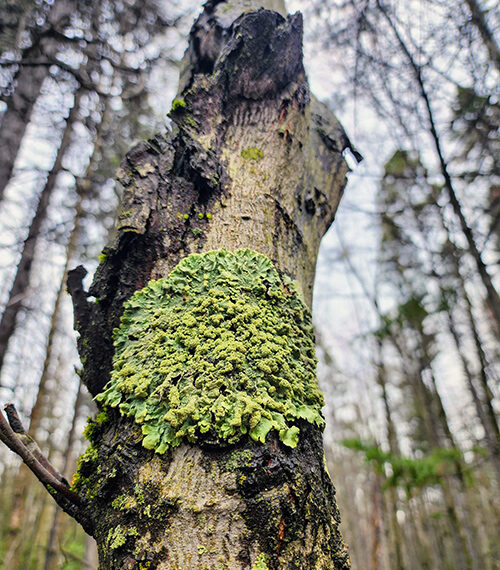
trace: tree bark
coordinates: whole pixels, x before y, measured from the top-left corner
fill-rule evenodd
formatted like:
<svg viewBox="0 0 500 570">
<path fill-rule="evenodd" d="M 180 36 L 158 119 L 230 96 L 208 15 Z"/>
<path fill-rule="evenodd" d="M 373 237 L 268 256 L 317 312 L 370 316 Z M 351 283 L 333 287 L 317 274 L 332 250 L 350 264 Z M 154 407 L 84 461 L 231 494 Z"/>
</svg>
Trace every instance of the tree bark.
<svg viewBox="0 0 500 570">
<path fill-rule="evenodd" d="M 84 368 L 82 377 L 92 394 L 100 397 L 102 410 L 88 430 L 91 447 L 81 460 L 75 484 L 93 518 L 101 568 L 135 568 L 148 564 L 150 568 L 207 567 L 236 568 L 349 568 L 349 559 L 339 531 L 339 517 L 331 481 L 325 470 L 320 423 L 307 418 L 293 420 L 295 433 L 300 430 L 295 446 L 275 429 L 257 442 L 246 435 L 230 442 L 215 434 L 215 415 L 206 437 L 195 431 L 188 438 L 154 452 L 140 425 L 108 400 L 110 372 L 115 369 L 112 330 L 119 326 L 125 304 L 137 290 L 151 291 L 158 286 L 169 286 L 165 278 L 189 254 L 198 253 L 191 263 L 242 256 L 267 264 L 262 254 L 268 257 L 281 278 L 280 293 L 311 303 L 316 258 L 320 239 L 333 220 L 346 180 L 347 167 L 342 155 L 349 142 L 342 128 L 326 107 L 311 98 L 302 63 L 302 17 L 298 14 L 285 18 L 272 10 L 244 11 L 231 3 L 210 1 L 192 29 L 180 96 L 174 101 L 171 116 L 176 126 L 173 131 L 132 148 L 117 174 L 125 189 L 116 242 L 106 249 L 89 293 L 97 302 L 88 304 L 81 282 L 83 268 L 69 275 L 68 287 L 75 303 L 75 326 L 80 333 L 79 348 Z M 265 327 L 256 317 L 247 324 L 255 340 Z M 311 322 L 305 303 L 293 320 Z M 199 275 L 201 286 L 215 275 L 215 268 Z M 268 283 L 270 297 L 262 301 L 264 312 L 272 305 L 273 285 Z M 253 279 L 228 272 L 220 275 L 220 279 Z M 269 370 L 280 368 L 274 354 L 269 354 Z M 226 363 L 238 356 L 234 348 L 227 350 Z M 231 383 L 219 388 L 221 394 L 231 390 Z M 173 426 L 175 421 L 164 419 L 162 426 Z M 249 248 L 258 253 L 241 253 L 240 248 Z M 210 324 L 202 319 L 200 327 Z"/>
</svg>

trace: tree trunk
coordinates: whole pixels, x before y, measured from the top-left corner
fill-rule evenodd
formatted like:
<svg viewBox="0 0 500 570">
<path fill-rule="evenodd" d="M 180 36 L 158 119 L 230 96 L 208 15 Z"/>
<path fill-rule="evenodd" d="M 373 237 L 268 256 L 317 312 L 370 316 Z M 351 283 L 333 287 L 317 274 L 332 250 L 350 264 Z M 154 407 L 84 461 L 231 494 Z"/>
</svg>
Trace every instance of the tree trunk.
<svg viewBox="0 0 500 570">
<path fill-rule="evenodd" d="M 386 370 L 383 353 L 383 344 L 381 339 L 377 337 L 377 383 L 381 389 L 385 415 L 387 440 L 391 454 L 394 456 L 400 455 L 400 451 L 397 433 L 392 414 L 389 398 L 387 392 Z M 391 569 L 398 570 L 403 570 L 404 566 L 402 543 L 401 530 L 397 517 L 398 503 L 397 490 L 395 486 L 390 486 L 389 490 L 390 498 L 390 528 L 392 536 L 392 542 L 390 550 L 390 557 Z"/>
<path fill-rule="evenodd" d="M 500 485 L 500 458 L 498 454 L 499 444 L 494 434 L 487 415 L 475 384 L 475 380 L 457 329 L 451 310 L 447 315 L 449 329 L 455 344 L 459 358 L 461 361 L 468 388 L 472 398 L 476 412 L 478 418 L 484 431 L 484 437 L 490 457 L 490 459 L 495 475 L 497 486 Z"/>
<path fill-rule="evenodd" d="M 96 167 L 96 163 L 101 147 L 102 138 L 101 133 L 104 116 L 104 112 L 96 134 L 93 152 L 84 178 L 77 183 L 75 213 L 72 230 L 66 248 L 66 259 L 55 301 L 48 335 L 44 361 L 39 381 L 36 395 L 29 418 L 29 431 L 36 439 L 38 430 L 47 408 L 51 403 L 47 401 L 50 395 L 47 385 L 50 375 L 50 368 L 53 363 L 53 349 L 60 317 L 61 305 L 66 287 L 66 278 L 68 270 L 73 262 L 81 231 L 82 218 L 84 214 L 82 203 L 89 186 L 92 174 Z M 15 479 L 12 501 L 9 518 L 9 535 L 12 540 L 21 532 L 26 522 L 25 518 L 26 500 L 28 487 L 31 483 L 31 476 L 25 466 L 21 465 Z M 52 542 L 58 537 L 51 529 L 47 551 L 53 553 L 55 546 Z M 57 508 L 54 515 L 54 521 L 58 523 L 61 513 Z M 72 477 L 63 473 L 67 480 Z M 65 465 L 69 459 L 65 454 Z M 53 563 L 49 559 L 49 564 Z"/>
<path fill-rule="evenodd" d="M 482 388 L 484 408 L 486 408 L 490 426 L 490 431 L 493 440 L 497 442 L 497 448 L 496 452 L 497 458 L 500 454 L 500 431 L 498 423 L 498 419 L 493 404 L 494 398 L 487 372 L 492 365 L 489 365 L 483 342 L 480 335 L 473 312 L 472 304 L 466 289 L 464 279 L 459 270 L 458 263 L 455 267 L 457 277 L 459 281 L 459 289 L 466 304 L 466 312 L 470 330 L 474 341 L 477 357 L 480 367 L 479 374 L 479 378 Z"/>
<path fill-rule="evenodd" d="M 33 107 L 40 92 L 43 82 L 48 75 L 49 67 L 45 65 L 22 67 L 17 75 L 15 90 L 7 101 L 7 107 L 1 119 L 0 126 L 0 202 L 4 196 L 4 191 L 10 179 L 14 165 Z M 29 57 L 40 58 L 41 54 L 38 46 L 30 50 Z"/>
<path fill-rule="evenodd" d="M 174 101 L 171 116 L 177 126 L 165 137 L 159 136 L 130 150 L 118 174 L 125 189 L 116 242 L 105 251 L 90 291 L 97 301 L 88 304 L 81 283 L 83 268 L 70 273 L 68 285 L 74 301 L 84 381 L 100 402 L 101 412 L 86 431 L 92 444 L 81 460 L 74 487 L 85 498 L 99 547 L 100 568 L 177 567 L 266 568 L 349 568 L 348 556 L 339 531 L 339 517 L 331 482 L 325 470 L 321 438 L 320 398 L 316 385 L 310 312 L 315 265 L 320 239 L 332 221 L 346 180 L 347 167 L 341 154 L 349 142 L 340 125 L 324 106 L 311 99 L 302 63 L 302 17 L 298 14 L 286 18 L 271 10 L 247 11 L 230 3 L 210 1 L 192 29 L 180 97 Z M 127 331 L 127 316 L 141 320 L 135 302 L 149 306 L 165 327 L 160 345 L 122 354 L 133 368 L 134 355 L 150 355 L 138 364 L 144 383 L 131 393 L 112 371 L 121 368 L 119 344 L 111 336 L 125 308 L 121 331 L 133 342 L 144 342 L 150 330 Z M 134 416 L 134 394 L 146 397 L 139 406 L 155 403 L 145 416 Z M 152 394 L 147 390 L 160 368 L 166 381 Z M 162 301 L 151 300 L 165 288 L 172 292 Z M 148 363 L 158 356 L 162 363 L 147 373 Z M 180 376 L 168 366 L 178 357 Z M 174 351 L 163 354 L 163 341 Z"/>
<path fill-rule="evenodd" d="M 69 114 L 54 164 L 48 176 L 44 187 L 41 192 L 36 211 L 30 226 L 28 235 L 25 241 L 16 273 L 0 323 L 0 370 L 2 369 L 10 338 L 15 331 L 17 315 L 22 308 L 28 291 L 31 277 L 31 270 L 39 235 L 46 218 L 47 211 L 57 178 L 61 170 L 64 156 L 70 145 L 73 129 L 73 125 L 78 116 L 80 100 L 84 90 L 80 89 L 75 96 L 74 105 Z"/>
<path fill-rule="evenodd" d="M 7 107 L 1 118 L 0 125 L 0 203 L 4 196 L 4 190 L 10 179 L 18 152 L 27 126 L 30 121 L 32 111 L 42 87 L 44 81 L 49 75 L 50 62 L 55 60 L 59 45 L 57 41 L 47 30 L 53 28 L 62 29 L 69 21 L 70 16 L 74 11 L 74 3 L 67 0 L 58 0 L 50 12 L 46 24 L 42 29 L 34 31 L 33 45 L 23 51 L 10 96 L 5 99 Z"/>
<path fill-rule="evenodd" d="M 380 570 L 381 566 L 380 562 L 382 549 L 381 540 L 383 532 L 382 527 L 381 505 L 382 501 L 381 476 L 375 472 L 371 473 L 372 497 L 371 530 L 372 534 L 371 549 L 371 570 Z"/>
</svg>

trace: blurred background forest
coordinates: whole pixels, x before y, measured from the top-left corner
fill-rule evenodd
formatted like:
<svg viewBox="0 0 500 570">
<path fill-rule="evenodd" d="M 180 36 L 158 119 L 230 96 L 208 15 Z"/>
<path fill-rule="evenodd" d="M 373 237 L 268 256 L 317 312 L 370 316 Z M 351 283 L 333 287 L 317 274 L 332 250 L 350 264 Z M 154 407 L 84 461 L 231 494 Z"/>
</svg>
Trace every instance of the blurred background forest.
<svg viewBox="0 0 500 570">
<path fill-rule="evenodd" d="M 328 466 L 337 489 L 345 540 L 349 545 L 354 569 L 460 569 L 491 570 L 500 568 L 500 431 L 499 427 L 500 353 L 500 141 L 500 12 L 496 0 L 292 0 L 287 9 L 305 12 L 305 61 L 313 91 L 330 104 L 365 159 L 353 171 L 335 223 L 325 238 L 318 263 L 314 305 L 320 380 L 327 401 L 325 438 Z M 131 145 L 164 129 L 190 24 L 202 4 L 160 0 L 2 0 L 0 12 L 0 402 L 14 402 L 31 434 L 69 481 L 85 444 L 81 433 L 94 404 L 80 386 L 71 303 L 64 286 L 67 270 L 81 263 L 92 273 L 118 219 L 119 188 L 113 174 Z M 0 567 L 7 569 L 95 569 L 95 549 L 76 523 L 58 511 L 45 490 L 3 445 L 0 449 Z"/>
</svg>

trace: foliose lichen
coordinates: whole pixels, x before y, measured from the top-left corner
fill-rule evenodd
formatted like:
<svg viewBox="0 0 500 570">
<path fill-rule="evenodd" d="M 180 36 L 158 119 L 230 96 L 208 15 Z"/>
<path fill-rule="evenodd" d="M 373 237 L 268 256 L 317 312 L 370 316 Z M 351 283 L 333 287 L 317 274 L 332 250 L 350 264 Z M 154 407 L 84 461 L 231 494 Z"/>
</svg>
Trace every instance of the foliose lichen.
<svg viewBox="0 0 500 570">
<path fill-rule="evenodd" d="M 262 553 L 257 558 L 255 562 L 252 567 L 252 570 L 268 570 L 268 564 L 267 566 L 268 557 L 266 554 Z"/>
<path fill-rule="evenodd" d="M 233 253 L 223 250 L 189 255 L 164 279 L 152 281 L 125 303 L 120 327 L 114 331 L 115 353 L 111 378 L 105 389 L 97 398 L 105 406 L 118 407 L 121 414 L 133 418 L 142 428 L 144 447 L 163 453 L 171 446 L 178 446 L 183 440 L 216 443 L 233 443 L 248 434 L 253 440 L 263 442 L 270 430 L 276 430 L 282 442 L 291 447 L 297 446 L 299 432 L 298 419 L 323 427 L 324 421 L 321 412 L 323 397 L 317 386 L 313 331 L 310 313 L 290 280 L 279 276 L 268 257 L 244 248 Z"/>
</svg>

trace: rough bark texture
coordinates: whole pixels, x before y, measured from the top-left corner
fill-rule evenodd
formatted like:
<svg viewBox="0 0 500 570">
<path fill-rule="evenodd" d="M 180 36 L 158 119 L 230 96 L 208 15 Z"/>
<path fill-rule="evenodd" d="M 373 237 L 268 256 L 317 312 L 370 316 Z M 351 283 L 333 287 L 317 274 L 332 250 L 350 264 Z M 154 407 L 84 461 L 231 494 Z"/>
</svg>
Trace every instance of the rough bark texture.
<svg viewBox="0 0 500 570">
<path fill-rule="evenodd" d="M 299 13 L 286 19 L 276 12 L 264 9 L 245 12 L 233 22 L 232 9 L 226 2 L 210 1 L 192 29 L 180 96 L 174 101 L 171 116 L 177 126 L 165 136 L 159 136 L 130 150 L 118 173 L 125 190 L 116 241 L 106 249 L 89 293 L 96 301 L 88 304 L 81 286 L 82 268 L 70 274 L 68 286 L 75 302 L 75 324 L 80 333 L 79 348 L 84 366 L 83 379 L 93 395 L 100 394 L 109 379 L 114 351 L 111 331 L 119 325 L 124 302 L 151 280 L 163 278 L 188 254 L 223 248 L 231 251 L 246 247 L 268 256 L 278 271 L 294 280 L 307 303 L 311 303 L 316 256 L 321 237 L 332 222 L 346 179 L 347 167 L 341 153 L 350 144 L 341 126 L 325 107 L 310 97 L 302 62 L 302 19 Z M 339 518 L 330 479 L 325 470 L 320 428 L 299 419 L 299 444 L 294 448 L 279 441 L 277 432 L 271 432 L 263 445 L 244 437 L 237 444 L 183 443 L 160 455 L 144 448 L 140 425 L 107 407 L 89 427 L 90 451 L 82 458 L 75 484 L 95 516 L 95 535 L 99 548 L 101 568 L 349 568 L 349 560 L 338 528 Z"/>
</svg>

